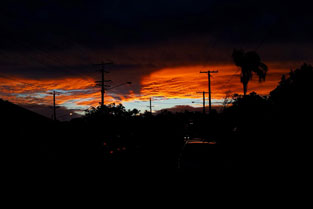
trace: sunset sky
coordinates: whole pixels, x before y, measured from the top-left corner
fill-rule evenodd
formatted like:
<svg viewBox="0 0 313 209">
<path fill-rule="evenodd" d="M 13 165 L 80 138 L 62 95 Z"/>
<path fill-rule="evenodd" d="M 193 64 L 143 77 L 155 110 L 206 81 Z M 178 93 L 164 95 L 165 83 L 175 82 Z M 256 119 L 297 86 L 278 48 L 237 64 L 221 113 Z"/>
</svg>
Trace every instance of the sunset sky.
<svg viewBox="0 0 313 209">
<path fill-rule="evenodd" d="M 265 82 L 259 83 L 256 77 L 248 84 L 248 92 L 254 91 L 264 96 L 276 87 L 282 75 L 304 63 L 313 63 L 313 26 L 312 3 L 297 1 L 297 5 L 286 1 L 210 0 L 116 0 L 106 1 L 68 0 L 13 0 L 0 2 L 0 97 L 50 117 L 52 101 L 51 91 L 55 90 L 60 93 L 57 97 L 57 104 L 61 107 L 58 111 L 59 118 L 65 117 L 71 112 L 79 113 L 91 106 L 100 105 L 100 89 L 95 87 L 95 81 L 100 80 L 99 67 L 92 65 L 104 61 L 113 61 L 115 64 L 107 67 L 106 79 L 111 80 L 111 87 L 131 80 L 132 85 L 126 85 L 107 91 L 105 98 L 106 103 L 122 103 L 128 108 L 136 108 L 142 111 L 148 110 L 149 98 L 153 98 L 154 111 L 179 105 L 187 105 L 198 107 L 202 106 L 202 95 L 197 93 L 208 89 L 207 76 L 199 71 L 216 70 L 220 71 L 212 76 L 212 105 L 220 105 L 227 94 L 244 93 L 240 81 L 240 69 L 234 65 L 231 55 L 234 48 L 249 51 L 253 50 L 260 54 L 262 60 L 270 68 Z"/>
</svg>

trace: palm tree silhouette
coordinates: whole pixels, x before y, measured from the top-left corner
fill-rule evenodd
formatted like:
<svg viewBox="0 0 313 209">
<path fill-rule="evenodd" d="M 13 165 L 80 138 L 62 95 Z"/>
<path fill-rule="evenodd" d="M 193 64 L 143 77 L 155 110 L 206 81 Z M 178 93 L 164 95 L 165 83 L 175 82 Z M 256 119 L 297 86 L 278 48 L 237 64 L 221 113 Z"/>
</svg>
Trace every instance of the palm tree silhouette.
<svg viewBox="0 0 313 209">
<path fill-rule="evenodd" d="M 244 95 L 246 95 L 247 91 L 248 82 L 252 79 L 253 72 L 257 74 L 259 78 L 259 82 L 265 81 L 266 74 L 268 70 L 268 68 L 265 64 L 261 62 L 260 56 L 255 52 L 254 51 L 246 52 L 246 53 L 242 50 L 238 50 L 234 49 L 232 56 L 235 64 L 241 68 L 241 72 L 240 79 L 242 84 L 243 82 L 243 87 Z"/>
</svg>

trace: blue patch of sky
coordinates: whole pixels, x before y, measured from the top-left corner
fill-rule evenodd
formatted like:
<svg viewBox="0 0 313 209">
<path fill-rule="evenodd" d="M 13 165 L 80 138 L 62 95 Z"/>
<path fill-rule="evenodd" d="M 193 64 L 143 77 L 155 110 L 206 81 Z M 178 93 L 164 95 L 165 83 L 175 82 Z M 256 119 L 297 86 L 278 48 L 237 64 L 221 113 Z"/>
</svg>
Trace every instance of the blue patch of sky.
<svg viewBox="0 0 313 209">
<path fill-rule="evenodd" d="M 86 98 L 84 99 L 75 99 L 69 100 L 63 103 L 62 106 L 66 107 L 67 109 L 71 109 L 84 110 L 89 108 L 89 106 L 87 105 L 77 105 L 77 102 L 91 101 L 95 99 L 93 98 Z"/>
<path fill-rule="evenodd" d="M 43 98 L 47 96 L 49 96 L 49 94 L 45 93 L 21 93 L 23 94 L 17 93 L 19 94 L 14 94 L 16 97 L 21 98 L 33 97 L 38 98 Z"/>
<path fill-rule="evenodd" d="M 152 99 L 152 104 L 154 112 L 155 111 L 163 109 L 170 108 L 177 106 L 184 106 L 201 107 L 203 103 L 203 99 L 196 99 L 192 98 L 178 99 L 174 98 L 176 99 L 164 99 L 162 100 L 158 99 L 156 100 Z M 138 100 L 134 101 L 131 101 L 122 103 L 126 109 L 133 109 L 135 108 L 141 111 L 142 113 L 149 110 L 150 101 L 148 100 L 144 101 Z M 222 105 L 222 104 L 224 100 L 222 99 L 212 99 L 212 105 Z M 206 105 L 208 105 L 208 101 L 206 101 Z"/>
<path fill-rule="evenodd" d="M 61 94 L 70 95 L 73 93 L 78 92 L 83 92 L 81 93 L 88 92 L 92 89 L 77 89 L 67 90 L 57 89 L 53 89 L 55 90 L 51 90 L 48 92 L 52 92 L 54 91 Z"/>
</svg>

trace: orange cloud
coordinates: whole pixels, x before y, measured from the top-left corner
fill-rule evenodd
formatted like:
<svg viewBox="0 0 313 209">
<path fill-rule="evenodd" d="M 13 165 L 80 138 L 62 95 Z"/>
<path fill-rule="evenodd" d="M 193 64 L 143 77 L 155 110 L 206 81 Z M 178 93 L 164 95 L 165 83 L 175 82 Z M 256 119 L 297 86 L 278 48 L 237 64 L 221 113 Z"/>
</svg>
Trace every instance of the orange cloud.
<svg viewBox="0 0 313 209">
<path fill-rule="evenodd" d="M 141 86 L 140 95 L 131 91 L 126 95 L 119 94 L 118 92 L 105 94 L 105 103 L 111 103 L 130 102 L 138 100 L 147 100 L 151 97 L 159 97 L 169 99 L 175 98 L 182 99 L 190 99 L 201 98 L 201 95 L 196 92 L 208 91 L 208 79 L 207 74 L 200 74 L 200 71 L 215 70 L 220 71 L 216 74 L 212 74 L 211 84 L 212 90 L 212 99 L 223 99 L 227 93 L 233 94 L 236 93 L 242 94 L 242 85 L 240 82 L 240 69 L 233 65 L 216 65 L 214 66 L 195 66 L 175 67 L 165 68 L 154 72 L 141 78 Z M 0 90 L 2 98 L 18 104 L 41 104 L 52 105 L 52 95 L 47 94 L 48 91 L 55 90 L 63 91 L 57 98 L 56 103 L 61 106 L 80 107 L 98 106 L 100 99 L 100 93 L 99 89 L 93 87 L 95 83 L 93 79 L 88 77 L 84 78 L 69 78 L 49 80 L 37 80 L 21 78 L 9 78 L 0 77 Z M 282 74 L 289 73 L 289 68 L 279 63 L 270 63 L 266 82 L 259 83 L 256 76 L 249 84 L 247 89 L 251 92 L 254 91 L 262 95 L 266 95 L 277 86 Z"/>
<path fill-rule="evenodd" d="M 150 96 L 170 98 L 198 98 L 202 95 L 197 94 L 197 92 L 208 91 L 208 78 L 207 74 L 200 74 L 200 71 L 214 70 L 218 70 L 218 73 L 212 75 L 211 82 L 212 98 L 217 99 L 223 99 L 228 92 L 232 94 L 237 93 L 242 95 L 242 85 L 240 82 L 240 69 L 233 65 L 218 65 L 207 67 L 199 66 L 180 67 L 170 68 L 166 68 L 152 73 L 148 76 L 143 77 L 141 82 L 142 86 L 141 94 L 144 96 Z M 269 70 L 266 82 L 260 83 L 258 82 L 258 78 L 256 77 L 251 81 L 249 82 L 248 89 L 250 92 L 254 91 L 262 95 L 266 95 L 277 86 L 282 74 L 286 73 L 290 70 L 287 68 L 278 68 L 274 63 L 269 65 Z M 273 65 L 276 68 L 272 68 Z"/>
<path fill-rule="evenodd" d="M 73 100 L 79 105 L 84 105 L 84 101 L 87 103 L 84 99 L 92 99 L 94 100 L 92 104 L 94 104 L 96 100 L 100 101 L 100 94 L 97 89 L 93 88 L 95 82 L 90 78 L 68 78 L 53 80 L 36 80 L 21 78 L 11 78 L 9 79 L 0 77 L 0 90 L 2 94 L 2 98 L 18 104 L 30 104 L 34 103 L 47 104 L 52 104 L 52 96 L 47 93 L 52 90 L 56 90 L 65 91 L 64 93 L 57 96 L 56 103 L 57 105 L 61 105 Z M 109 101 L 112 97 L 106 95 L 106 99 Z M 81 104 L 78 101 L 82 100 Z"/>
<path fill-rule="evenodd" d="M 10 79 L 0 77 L 0 81 L 2 86 L 10 86 L 14 92 L 15 93 L 30 92 L 47 91 L 53 89 L 71 90 L 76 89 L 84 89 L 92 87 L 95 83 L 93 79 L 89 78 L 66 78 L 60 79 L 46 80 L 48 79 L 41 80 L 37 80 L 21 78 L 14 78 L 10 77 Z"/>
</svg>

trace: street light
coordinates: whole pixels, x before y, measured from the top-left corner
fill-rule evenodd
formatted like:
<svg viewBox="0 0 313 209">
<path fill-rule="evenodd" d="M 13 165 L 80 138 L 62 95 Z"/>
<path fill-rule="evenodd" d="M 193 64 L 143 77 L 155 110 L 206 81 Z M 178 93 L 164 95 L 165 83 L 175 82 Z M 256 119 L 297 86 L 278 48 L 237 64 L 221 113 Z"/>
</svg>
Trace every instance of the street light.
<svg viewBox="0 0 313 209">
<path fill-rule="evenodd" d="M 73 114 L 71 111 L 70 113 L 59 116 L 57 116 L 63 120 L 64 119 L 73 119 L 72 118 Z M 65 118 L 65 117 L 66 117 L 67 118 Z"/>
</svg>

